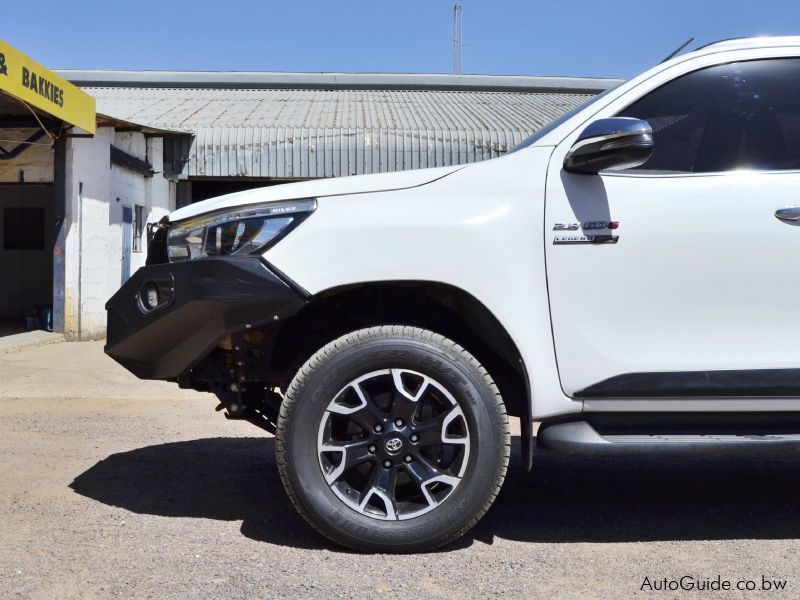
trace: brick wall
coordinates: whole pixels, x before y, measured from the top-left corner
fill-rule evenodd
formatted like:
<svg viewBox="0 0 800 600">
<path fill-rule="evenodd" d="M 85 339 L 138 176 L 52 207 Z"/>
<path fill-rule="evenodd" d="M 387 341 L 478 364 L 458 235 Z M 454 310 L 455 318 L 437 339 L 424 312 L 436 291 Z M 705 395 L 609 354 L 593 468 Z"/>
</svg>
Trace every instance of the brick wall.
<svg viewBox="0 0 800 600">
<path fill-rule="evenodd" d="M 160 138 L 147 138 L 139 132 L 116 132 L 111 128 L 100 128 L 93 139 L 71 139 L 68 144 L 67 167 L 67 260 L 65 316 L 65 333 L 69 339 L 96 339 L 105 336 L 106 322 L 105 303 L 122 284 L 122 261 L 123 207 L 144 206 L 145 222 L 157 221 L 174 206 L 174 184 L 163 178 L 162 142 Z M 112 144 L 128 153 L 150 163 L 156 173 L 152 178 L 109 163 L 110 148 Z M 146 228 L 142 227 L 142 253 L 131 253 L 130 274 L 144 264 L 146 256 Z"/>
</svg>

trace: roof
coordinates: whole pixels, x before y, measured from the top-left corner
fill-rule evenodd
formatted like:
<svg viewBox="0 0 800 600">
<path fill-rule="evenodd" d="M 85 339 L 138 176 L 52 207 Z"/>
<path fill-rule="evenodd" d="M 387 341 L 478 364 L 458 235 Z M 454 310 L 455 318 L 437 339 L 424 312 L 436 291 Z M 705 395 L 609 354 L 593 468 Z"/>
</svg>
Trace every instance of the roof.
<svg viewBox="0 0 800 600">
<path fill-rule="evenodd" d="M 194 139 L 169 139 L 164 152 L 174 172 L 186 177 L 241 177 L 304 178 L 382 172 L 474 162 L 502 154 L 539 128 L 602 90 L 617 84 L 619 80 L 485 76 L 383 74 L 339 74 L 59 71 L 96 98 L 99 112 L 123 120 L 145 124 L 151 128 L 194 133 Z"/>
<path fill-rule="evenodd" d="M 117 130 L 126 131 L 135 131 L 154 136 L 177 135 L 191 135 L 190 132 L 173 129 L 169 129 L 145 125 L 98 112 L 96 118 L 98 127 L 113 127 Z"/>
<path fill-rule="evenodd" d="M 456 91 L 470 90 L 497 91 L 599 93 L 623 80 L 585 77 L 543 77 L 539 76 L 419 73 L 330 73 L 219 71 L 133 71 L 111 70 L 59 69 L 57 73 L 71 82 L 83 87 L 152 87 L 187 88 L 264 89 L 390 89 L 423 90 L 434 89 Z"/>
</svg>

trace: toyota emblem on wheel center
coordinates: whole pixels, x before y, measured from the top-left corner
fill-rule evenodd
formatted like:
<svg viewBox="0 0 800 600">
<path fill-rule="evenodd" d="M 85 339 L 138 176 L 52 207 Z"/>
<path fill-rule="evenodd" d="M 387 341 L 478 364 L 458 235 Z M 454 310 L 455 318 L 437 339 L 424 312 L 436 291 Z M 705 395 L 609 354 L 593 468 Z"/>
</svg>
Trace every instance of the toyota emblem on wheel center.
<svg viewBox="0 0 800 600">
<path fill-rule="evenodd" d="M 385 446 L 386 450 L 390 453 L 396 453 L 402 448 L 403 442 L 398 438 L 391 438 L 385 442 Z"/>
</svg>

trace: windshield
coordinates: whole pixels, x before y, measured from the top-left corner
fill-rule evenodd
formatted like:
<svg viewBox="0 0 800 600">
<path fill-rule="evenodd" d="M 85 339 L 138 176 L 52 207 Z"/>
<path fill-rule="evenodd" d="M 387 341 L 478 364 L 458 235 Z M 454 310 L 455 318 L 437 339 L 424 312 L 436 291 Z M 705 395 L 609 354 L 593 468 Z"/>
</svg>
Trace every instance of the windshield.
<svg viewBox="0 0 800 600">
<path fill-rule="evenodd" d="M 560 117 L 550 122 L 510 150 L 509 153 L 528 147 L 580 112 L 606 95 L 618 86 L 613 86 L 567 112 Z"/>
</svg>

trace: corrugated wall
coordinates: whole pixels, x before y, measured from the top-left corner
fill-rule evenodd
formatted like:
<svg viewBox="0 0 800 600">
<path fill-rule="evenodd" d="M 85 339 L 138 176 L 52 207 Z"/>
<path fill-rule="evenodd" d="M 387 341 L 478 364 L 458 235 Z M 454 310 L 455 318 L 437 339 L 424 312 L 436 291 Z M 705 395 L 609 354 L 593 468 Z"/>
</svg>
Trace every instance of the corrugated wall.
<svg viewBox="0 0 800 600">
<path fill-rule="evenodd" d="M 412 90 L 274 90 L 134 88 L 86 88 L 97 99 L 99 112 L 150 126 L 192 132 L 193 138 L 177 138 L 165 145 L 165 160 L 170 162 L 175 173 L 185 177 L 265 177 L 281 179 L 326 177 L 383 172 L 468 163 L 499 156 L 541 127 L 592 96 L 588 94 L 573 93 Z"/>
<path fill-rule="evenodd" d="M 174 167 L 179 168 L 181 160 L 189 160 L 183 169 L 187 175 L 196 176 L 299 178 L 331 177 L 412 169 L 468 163 L 498 156 L 525 138 L 526 132 L 490 131 L 425 130 L 421 131 L 401 130 L 359 129 L 247 128 L 199 128 L 193 141 L 180 143 L 180 151 L 175 157 Z"/>
</svg>

